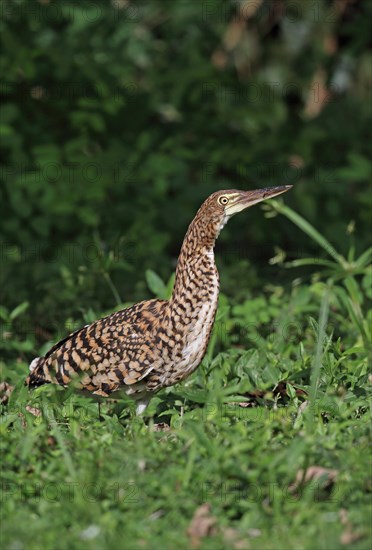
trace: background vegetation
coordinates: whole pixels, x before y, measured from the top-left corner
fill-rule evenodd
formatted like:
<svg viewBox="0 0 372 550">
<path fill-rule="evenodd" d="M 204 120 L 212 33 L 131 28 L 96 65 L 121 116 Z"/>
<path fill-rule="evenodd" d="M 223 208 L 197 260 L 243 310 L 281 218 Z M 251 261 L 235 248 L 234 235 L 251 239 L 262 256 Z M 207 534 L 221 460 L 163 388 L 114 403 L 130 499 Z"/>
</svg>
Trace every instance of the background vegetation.
<svg viewBox="0 0 372 550">
<path fill-rule="evenodd" d="M 5 0 L 1 6 L 2 70 L 0 235 L 1 367 L 4 380 L 16 387 L 9 400 L 4 396 L 2 486 L 3 520 L 1 534 L 4 548 L 238 548 L 369 548 L 368 506 L 370 502 L 368 393 L 370 389 L 371 315 L 370 219 L 371 215 L 371 56 L 369 25 L 372 9 L 371 2 L 311 0 L 283 1 L 98 1 Z M 205 196 L 220 188 L 252 188 L 293 183 L 295 187 L 284 198 L 236 217 L 223 231 L 216 246 L 222 292 L 217 322 L 208 354 L 200 369 L 187 382 L 155 397 L 144 419 L 135 419 L 130 403 L 108 403 L 102 407 L 103 423 L 98 420 L 96 404 L 58 388 L 41 388 L 30 395 L 23 386 L 29 361 L 72 329 L 120 307 L 154 295 L 169 296 L 178 252 L 188 224 Z"/>
</svg>

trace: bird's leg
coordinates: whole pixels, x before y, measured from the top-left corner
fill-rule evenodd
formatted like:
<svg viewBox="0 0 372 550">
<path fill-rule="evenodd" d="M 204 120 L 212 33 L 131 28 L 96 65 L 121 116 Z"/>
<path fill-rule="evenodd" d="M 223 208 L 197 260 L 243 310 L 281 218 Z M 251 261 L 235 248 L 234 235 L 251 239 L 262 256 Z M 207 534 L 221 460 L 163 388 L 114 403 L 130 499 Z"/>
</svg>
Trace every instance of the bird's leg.
<svg viewBox="0 0 372 550">
<path fill-rule="evenodd" d="M 142 414 L 147 407 L 149 403 L 150 399 L 149 397 L 144 397 L 137 401 L 136 411 L 136 415 L 138 416 Z"/>
<path fill-rule="evenodd" d="M 98 417 L 99 421 L 103 421 L 104 419 L 101 415 L 101 403 L 102 402 L 98 401 Z"/>
</svg>

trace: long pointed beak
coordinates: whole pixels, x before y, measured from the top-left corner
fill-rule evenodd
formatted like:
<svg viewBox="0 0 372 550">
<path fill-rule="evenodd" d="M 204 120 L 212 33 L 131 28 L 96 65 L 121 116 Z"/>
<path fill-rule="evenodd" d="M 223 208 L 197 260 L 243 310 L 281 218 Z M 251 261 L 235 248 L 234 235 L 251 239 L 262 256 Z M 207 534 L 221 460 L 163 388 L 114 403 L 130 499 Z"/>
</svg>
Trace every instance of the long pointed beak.
<svg viewBox="0 0 372 550">
<path fill-rule="evenodd" d="M 241 211 L 253 205 L 263 201 L 274 197 L 286 192 L 294 186 L 290 185 L 285 185 L 285 186 L 266 188 L 249 191 L 241 191 L 235 201 L 226 207 L 227 215 L 232 215 Z"/>
</svg>

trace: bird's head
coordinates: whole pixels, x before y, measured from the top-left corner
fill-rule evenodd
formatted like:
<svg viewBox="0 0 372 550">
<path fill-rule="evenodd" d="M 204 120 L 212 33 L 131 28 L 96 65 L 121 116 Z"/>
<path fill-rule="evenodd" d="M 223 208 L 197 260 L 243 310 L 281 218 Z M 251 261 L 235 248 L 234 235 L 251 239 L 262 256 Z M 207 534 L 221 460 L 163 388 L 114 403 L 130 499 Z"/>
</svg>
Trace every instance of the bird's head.
<svg viewBox="0 0 372 550">
<path fill-rule="evenodd" d="M 198 211 L 197 217 L 202 218 L 205 225 L 211 231 L 215 233 L 216 238 L 220 231 L 231 217 L 235 214 L 258 203 L 279 195 L 291 189 L 293 185 L 286 185 L 284 186 L 259 189 L 249 191 L 235 190 L 224 190 L 216 192 L 209 196 Z"/>
<path fill-rule="evenodd" d="M 203 203 L 199 209 L 189 227 L 185 237 L 182 249 L 184 255 L 193 254 L 198 250 L 203 250 L 209 253 L 214 246 L 216 240 L 221 230 L 230 218 L 235 214 L 262 201 L 279 195 L 289 190 L 293 186 L 289 185 L 284 186 L 259 189 L 250 191 L 234 190 L 224 190 L 216 192 L 209 196 Z"/>
</svg>

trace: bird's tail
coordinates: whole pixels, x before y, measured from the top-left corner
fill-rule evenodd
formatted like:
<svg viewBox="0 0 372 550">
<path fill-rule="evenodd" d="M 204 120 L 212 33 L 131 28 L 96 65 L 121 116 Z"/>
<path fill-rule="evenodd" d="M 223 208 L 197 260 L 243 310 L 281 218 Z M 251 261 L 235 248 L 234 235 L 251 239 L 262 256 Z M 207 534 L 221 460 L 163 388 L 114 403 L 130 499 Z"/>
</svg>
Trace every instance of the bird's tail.
<svg viewBox="0 0 372 550">
<path fill-rule="evenodd" d="M 29 386 L 30 388 L 34 388 L 49 382 L 45 377 L 43 369 L 44 357 L 37 357 L 30 363 L 29 368 L 30 374 L 26 379 L 25 384 Z"/>
</svg>

